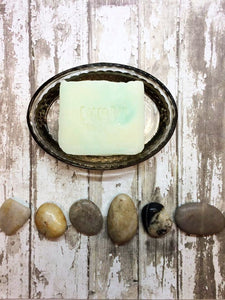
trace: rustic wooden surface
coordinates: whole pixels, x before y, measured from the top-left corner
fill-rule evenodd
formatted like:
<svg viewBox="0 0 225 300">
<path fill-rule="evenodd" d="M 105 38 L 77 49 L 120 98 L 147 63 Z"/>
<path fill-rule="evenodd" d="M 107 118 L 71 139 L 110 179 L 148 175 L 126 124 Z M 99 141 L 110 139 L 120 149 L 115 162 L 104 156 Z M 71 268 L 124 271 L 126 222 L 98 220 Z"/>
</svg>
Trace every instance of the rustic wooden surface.
<svg viewBox="0 0 225 300">
<path fill-rule="evenodd" d="M 199 238 L 186 236 L 175 227 L 164 239 L 156 240 L 146 235 L 140 222 L 138 234 L 129 244 L 119 247 L 114 246 L 107 236 L 105 224 L 101 234 L 88 238 L 79 234 L 70 226 L 64 236 L 54 242 L 42 238 L 35 228 L 33 214 L 42 203 L 49 201 L 57 203 L 63 210 L 68 219 L 69 206 L 75 201 L 82 198 L 90 198 L 100 207 L 105 220 L 110 202 L 119 192 L 127 193 L 133 198 L 139 212 L 145 203 L 154 200 L 161 201 L 172 216 L 177 205 L 192 201 L 205 201 L 225 211 L 225 120 L 225 0 L 83 0 L 0 0 L 0 7 L 0 152 L 0 204 L 8 197 L 15 197 L 32 208 L 32 218 L 13 236 L 7 237 L 0 231 L 0 298 L 81 298 L 182 299 L 218 299 L 225 298 L 225 231 L 216 236 Z M 137 166 L 115 171 L 86 171 L 69 166 L 57 161 L 42 151 L 30 137 L 26 122 L 26 112 L 31 96 L 40 84 L 58 72 L 77 65 L 100 61 L 123 63 L 138 67 L 157 77 L 169 88 L 177 103 L 179 114 L 177 129 L 169 143 L 155 156 Z"/>
</svg>

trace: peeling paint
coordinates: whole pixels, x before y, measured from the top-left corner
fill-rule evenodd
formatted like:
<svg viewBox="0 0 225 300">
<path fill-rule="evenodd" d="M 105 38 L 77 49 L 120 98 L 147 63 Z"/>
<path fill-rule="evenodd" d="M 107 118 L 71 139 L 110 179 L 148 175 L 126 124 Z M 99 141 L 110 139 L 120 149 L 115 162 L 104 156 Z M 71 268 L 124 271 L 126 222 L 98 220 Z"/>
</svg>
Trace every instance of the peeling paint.
<svg viewBox="0 0 225 300">
<path fill-rule="evenodd" d="M 69 248 L 70 249 L 75 251 L 75 252 L 79 251 L 81 246 L 80 235 L 75 229 L 73 226 L 69 226 L 65 234 L 65 240 Z"/>
<path fill-rule="evenodd" d="M 34 209 L 46 201 L 56 201 L 67 211 L 74 201 L 88 196 L 99 205 L 104 216 L 104 225 L 110 202 L 117 192 L 125 192 L 132 195 L 137 206 L 153 200 L 163 202 L 171 214 L 177 203 L 204 200 L 225 211 L 225 156 L 224 152 L 225 140 L 225 96 L 224 81 L 225 57 L 224 47 L 225 43 L 225 1 L 175 1 L 100 0 L 96 1 L 30 1 L 29 9 L 27 1 L 4 1 L 0 2 L 0 78 L 1 102 L 0 109 L 2 120 L 0 126 L 2 199 L 12 195 L 27 199 L 31 196 L 31 204 Z M 28 225 L 12 237 L 6 237 L 1 232 L 1 242 L 5 247 L 0 254 L 1 273 L 0 278 L 0 295 L 6 298 L 107 298 L 201 298 L 225 299 L 225 287 L 224 232 L 216 236 L 199 239 L 183 235 L 174 228 L 163 240 L 155 240 L 148 237 L 139 225 L 139 234 L 127 245 L 118 248 L 108 239 L 106 225 L 98 236 L 88 238 L 77 234 L 71 226 L 63 237 L 56 241 L 41 240 L 31 219 L 29 234 Z M 91 61 L 113 61 L 139 66 L 161 79 L 179 100 L 178 144 L 175 138 L 157 155 L 136 167 L 116 172 L 81 172 L 49 158 L 34 142 L 30 143 L 26 122 L 26 111 L 30 96 L 30 81 L 33 89 L 57 72 L 86 62 Z M 177 146 L 179 154 L 179 179 L 176 183 Z M 29 74 L 29 46 L 33 68 Z M 30 156 L 32 172 L 30 173 Z"/>
<path fill-rule="evenodd" d="M 50 283 L 49 282 L 45 276 L 44 273 L 45 273 L 44 271 L 40 271 L 36 266 L 34 269 L 34 274 L 36 278 L 39 282 L 43 283 L 44 286 L 46 286 Z"/>
<path fill-rule="evenodd" d="M 133 20 L 135 13 L 131 10 L 137 8 L 130 5 L 131 6 L 103 6 L 95 11 L 96 25 L 98 26 L 92 26 L 92 49 L 98 49 L 98 58 L 93 56 L 92 60 L 99 61 L 106 61 L 123 63 L 128 62 L 133 65 L 136 65 L 131 54 L 137 51 L 137 41 L 136 37 L 138 33 L 138 29 Z M 109 55 L 108 46 L 106 45 L 110 45 L 110 57 Z M 112 44 L 112 36 L 115 38 Z M 118 51 L 120 51 L 120 56 L 117 55 Z"/>
<path fill-rule="evenodd" d="M 113 263 L 111 267 L 110 268 L 108 275 L 107 284 L 108 288 L 107 293 L 107 298 L 116 299 L 120 298 L 122 293 L 125 293 L 128 289 L 128 285 L 126 285 L 122 278 L 120 273 L 121 271 L 121 266 L 118 255 L 116 256 L 113 261 Z"/>
<path fill-rule="evenodd" d="M 1 252 L 0 257 L 0 265 L 2 265 L 3 260 L 4 256 L 4 252 Z"/>
<path fill-rule="evenodd" d="M 201 17 L 207 14 L 208 7 L 207 5 L 203 7 L 203 12 L 199 14 L 194 12 L 190 14 L 189 24 L 195 24 L 196 29 L 193 35 L 193 30 L 190 31 L 189 38 L 193 40 L 189 47 L 190 62 L 194 71 L 198 74 L 207 74 L 207 78 L 203 76 L 202 80 L 205 86 L 202 92 L 204 95 L 198 94 L 193 97 L 193 104 L 195 108 L 192 115 L 194 134 L 197 138 L 197 143 L 200 155 L 199 168 L 200 173 L 199 175 L 200 183 L 199 198 L 210 203 L 211 194 L 209 185 L 213 177 L 212 171 L 214 168 L 214 163 L 218 164 L 217 160 L 220 159 L 221 154 L 225 144 L 224 133 L 224 125 L 223 123 L 225 107 L 224 100 L 225 96 L 225 92 L 221 95 L 218 94 L 218 87 L 220 87 L 222 83 L 221 73 L 223 72 L 222 67 L 222 63 L 224 60 L 224 51 L 218 47 L 225 43 L 225 36 L 223 32 L 218 33 L 217 37 L 212 39 L 212 31 L 210 35 L 209 31 L 214 27 L 213 19 L 208 20 Z M 219 62 L 217 67 L 215 70 L 215 59 L 213 59 L 214 54 L 211 50 L 215 51 L 218 62 Z M 204 57 L 209 54 L 209 59 L 205 62 Z M 207 34 L 207 40 L 204 36 L 205 31 Z M 207 45 L 210 41 L 210 47 Z M 209 184 L 205 185 L 206 181 Z"/>
<path fill-rule="evenodd" d="M 97 1 L 96 2 L 96 8 L 100 8 L 102 6 L 126 6 L 133 5 L 137 4 L 137 0 L 99 0 Z"/>
<path fill-rule="evenodd" d="M 209 298 L 212 299 L 216 299 L 216 288 L 215 275 L 215 271 L 213 263 L 213 255 L 212 251 L 213 243 L 213 239 L 214 238 L 211 237 L 207 238 L 199 238 L 197 245 L 197 249 L 195 263 L 196 264 L 195 283 L 194 293 L 196 298 L 203 299 Z"/>
<path fill-rule="evenodd" d="M 7 237 L 6 248 L 6 252 L 7 256 L 13 256 L 18 255 L 19 252 L 21 248 L 21 243 L 20 238 L 18 234 L 18 232 L 16 235 L 10 236 Z"/>
<path fill-rule="evenodd" d="M 189 1 L 181 4 L 181 30 L 182 42 L 180 52 L 180 78 L 183 104 L 182 111 L 183 131 L 179 133 L 184 147 L 180 151 L 183 158 L 181 171 L 183 180 L 181 199 L 184 194 L 187 201 L 204 201 L 223 209 L 224 189 L 224 146 L 224 107 L 225 89 L 221 90 L 224 59 L 224 46 L 225 41 L 224 30 L 219 30 L 225 26 L 224 15 L 220 2 L 207 1 L 200 3 Z M 180 287 L 180 297 L 201 298 L 218 298 L 217 289 L 218 283 L 221 288 L 220 292 L 224 293 L 219 276 L 216 271 L 218 250 L 214 237 L 196 239 L 189 237 L 184 237 L 181 234 L 180 243 L 185 243 L 185 249 L 182 249 L 181 255 L 182 263 L 181 267 L 182 283 Z M 191 266 L 189 257 L 195 254 L 195 260 Z M 195 278 L 191 278 L 190 273 L 195 274 Z M 225 265 L 220 260 L 219 265 Z M 185 81 L 182 81 L 186 73 Z M 218 294 L 223 298 L 224 294 Z"/>
</svg>

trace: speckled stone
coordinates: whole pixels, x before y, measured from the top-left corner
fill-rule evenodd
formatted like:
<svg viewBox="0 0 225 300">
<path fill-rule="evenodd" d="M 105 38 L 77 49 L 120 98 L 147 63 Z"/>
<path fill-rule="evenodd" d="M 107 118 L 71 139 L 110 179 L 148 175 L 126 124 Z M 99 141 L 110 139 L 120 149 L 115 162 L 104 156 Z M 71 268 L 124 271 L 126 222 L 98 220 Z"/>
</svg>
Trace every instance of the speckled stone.
<svg viewBox="0 0 225 300">
<path fill-rule="evenodd" d="M 169 232 L 171 230 L 173 222 L 172 221 L 168 215 L 163 205 L 159 203 L 155 202 L 151 202 L 144 206 L 142 210 L 142 219 L 143 225 L 146 231 L 151 237 L 158 238 L 163 236 Z"/>
<path fill-rule="evenodd" d="M 44 204 L 40 206 L 35 215 L 35 223 L 37 228 L 39 232 L 49 239 L 54 239 L 59 237 L 64 234 L 67 228 L 67 224 L 66 219 L 62 211 L 56 204 L 52 203 L 44 203 Z"/>
<path fill-rule="evenodd" d="M 79 232 L 88 236 L 90 236 L 98 234 L 102 228 L 103 224 L 103 218 L 100 209 L 93 202 L 89 200 L 84 199 L 76 202 L 70 207 L 69 213 L 69 217 L 72 224 L 76 229 Z"/>
<path fill-rule="evenodd" d="M 124 244 L 130 241 L 135 235 L 137 231 L 138 223 L 138 218 L 136 209 L 133 201 L 128 195 L 124 194 L 120 194 L 115 197 L 111 203 L 108 213 L 107 220 L 107 226 L 108 234 L 111 239 L 113 243 L 120 245 Z"/>
<path fill-rule="evenodd" d="M 203 236 L 215 234 L 220 232 L 224 229 L 225 225 L 225 219 L 223 213 L 215 207 L 211 205 L 204 203 L 186 203 L 176 209 L 175 214 L 175 221 L 177 225 L 180 229 L 188 234 L 191 234 L 199 236 Z"/>
<path fill-rule="evenodd" d="M 30 216 L 31 212 L 29 208 L 16 201 L 12 199 L 7 199 L 2 205 L 0 209 L 0 227 L 3 232 L 7 235 L 12 235 L 14 234 L 26 223 Z"/>
</svg>

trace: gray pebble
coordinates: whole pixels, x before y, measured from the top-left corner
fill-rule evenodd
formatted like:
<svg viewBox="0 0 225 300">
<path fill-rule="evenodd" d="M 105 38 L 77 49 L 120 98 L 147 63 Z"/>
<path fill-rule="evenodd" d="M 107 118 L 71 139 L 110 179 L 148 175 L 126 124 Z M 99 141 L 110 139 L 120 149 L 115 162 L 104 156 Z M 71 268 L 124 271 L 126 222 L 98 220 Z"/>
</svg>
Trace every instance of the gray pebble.
<svg viewBox="0 0 225 300">
<path fill-rule="evenodd" d="M 151 202 L 143 207 L 142 212 L 142 219 L 143 225 L 146 231 L 151 237 L 155 237 L 156 238 L 164 236 L 166 234 L 171 230 L 173 222 L 172 221 L 169 217 L 165 210 L 164 206 L 162 204 L 155 202 Z"/>
<path fill-rule="evenodd" d="M 120 245 L 124 244 L 128 242 L 133 238 L 137 231 L 138 222 L 138 218 L 136 209 L 133 201 L 128 195 L 124 194 L 120 194 L 115 197 L 111 203 L 108 213 L 107 220 L 107 226 L 108 234 L 111 239 L 113 243 Z"/>
<path fill-rule="evenodd" d="M 218 233 L 224 229 L 225 225 L 225 218 L 221 211 L 215 207 L 211 205 L 204 203 L 186 203 L 176 209 L 175 214 L 175 221 L 178 227 L 182 230 L 188 234 L 191 234 L 199 236 L 205 236 L 214 234 Z"/>
<path fill-rule="evenodd" d="M 95 235 L 99 233 L 102 228 L 103 224 L 103 218 L 100 210 L 99 209 L 92 201 L 83 199 L 85 200 L 80 200 L 74 203 L 70 208 L 69 213 L 69 217 L 72 224 L 75 227 L 77 231 L 86 235 L 89 236 Z"/>
</svg>

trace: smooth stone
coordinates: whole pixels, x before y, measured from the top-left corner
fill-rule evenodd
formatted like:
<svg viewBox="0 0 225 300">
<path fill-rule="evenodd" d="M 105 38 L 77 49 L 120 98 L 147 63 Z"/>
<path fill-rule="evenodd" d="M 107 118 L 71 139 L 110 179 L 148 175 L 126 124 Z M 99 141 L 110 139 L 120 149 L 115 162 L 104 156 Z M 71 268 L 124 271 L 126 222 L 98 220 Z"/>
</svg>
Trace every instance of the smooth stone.
<svg viewBox="0 0 225 300">
<path fill-rule="evenodd" d="M 172 221 L 165 210 L 164 206 L 162 204 L 155 202 L 151 202 L 143 207 L 142 212 L 142 219 L 143 225 L 147 233 L 152 237 L 158 238 L 163 236 L 169 232 L 171 230 L 173 222 Z"/>
<path fill-rule="evenodd" d="M 76 202 L 70 207 L 69 214 L 70 221 L 77 231 L 88 236 L 90 236 L 98 234 L 102 228 L 103 224 L 103 218 L 100 210 L 92 201 L 84 199 L 83 199 Z"/>
<path fill-rule="evenodd" d="M 30 208 L 27 207 L 16 201 L 12 199 L 7 199 L 2 205 L 0 209 L 0 227 L 3 232 L 7 235 L 12 235 L 16 233 L 27 221 L 29 218 L 31 213 Z"/>
<path fill-rule="evenodd" d="M 113 200 L 109 208 L 107 219 L 107 226 L 108 234 L 114 244 L 120 245 L 124 244 L 130 241 L 135 235 L 137 231 L 138 223 L 138 217 L 137 213 L 136 208 L 132 199 L 128 195 L 124 194 L 118 194 Z"/>
<path fill-rule="evenodd" d="M 38 209 L 35 215 L 35 223 L 37 228 L 39 232 L 45 236 L 46 238 L 51 239 L 57 238 L 64 234 L 67 228 L 67 224 L 66 219 L 62 211 L 56 204 L 52 203 L 43 203 Z"/>
<path fill-rule="evenodd" d="M 221 211 L 215 207 L 211 205 L 204 203 L 186 203 L 176 209 L 175 214 L 175 221 L 177 225 L 180 229 L 188 234 L 191 234 L 199 236 L 203 236 L 215 234 L 220 232 L 224 229 L 225 225 L 225 218 Z"/>
</svg>

